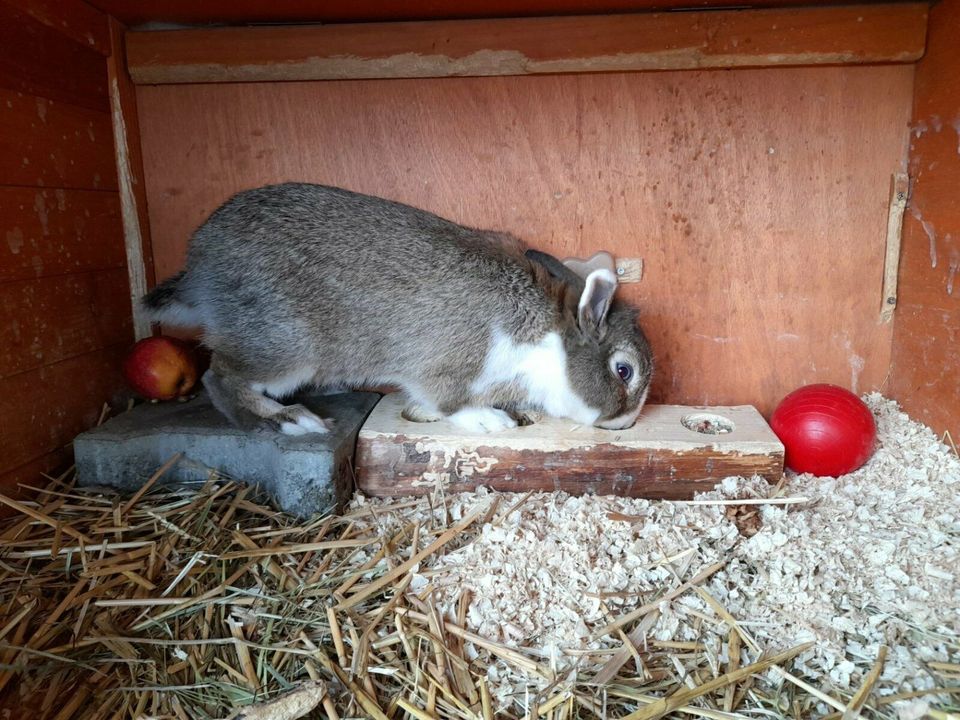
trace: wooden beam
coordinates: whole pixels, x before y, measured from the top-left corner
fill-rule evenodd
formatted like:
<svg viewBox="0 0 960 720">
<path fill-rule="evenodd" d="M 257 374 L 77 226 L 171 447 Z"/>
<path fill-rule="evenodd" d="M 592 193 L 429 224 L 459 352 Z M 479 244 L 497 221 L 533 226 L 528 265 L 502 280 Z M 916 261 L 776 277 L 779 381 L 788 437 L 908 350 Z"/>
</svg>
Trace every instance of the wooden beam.
<svg viewBox="0 0 960 720">
<path fill-rule="evenodd" d="M 0 215 L 5 243 L 0 242 L 0 284 L 22 280 L 120 268 L 124 267 L 124 250 L 118 197 L 116 193 L 84 190 L 0 186 Z"/>
<path fill-rule="evenodd" d="M 110 35 L 113 51 L 107 62 L 110 102 L 112 115 L 117 172 L 125 242 L 134 333 L 136 340 L 151 335 L 151 322 L 141 313 L 139 300 L 155 283 L 155 278 L 148 215 L 135 88 L 130 78 L 125 61 L 126 55 L 124 49 L 125 29 L 117 20 L 110 18 Z"/>
<path fill-rule="evenodd" d="M 36 19 L 23 9 L 0 0 L 0 87 L 97 110 L 106 111 L 108 107 L 104 58 L 92 47 L 78 43 L 76 39 L 47 24 Z"/>
<path fill-rule="evenodd" d="M 510 19 L 204 29 L 127 33 L 128 65 L 135 84 L 156 84 L 513 75 L 712 68 L 913 62 L 924 54 L 927 8 L 926 3 L 831 7 Z"/>
<path fill-rule="evenodd" d="M 53 29 L 82 46 L 89 48 L 105 56 L 110 53 L 110 44 L 107 23 L 107 15 L 82 0 L 0 0 L 0 3 L 18 8 L 39 22 Z"/>
<path fill-rule="evenodd" d="M 759 475 L 775 483 L 783 472 L 783 446 L 754 407 L 691 408 L 671 405 L 646 406 L 639 421 L 629 430 L 613 431 L 581 426 L 568 419 L 544 418 L 529 426 L 488 434 L 468 433 L 447 422 L 415 423 L 401 418 L 402 399 L 395 393 L 382 398 L 359 432 L 354 467 L 357 488 L 371 497 L 428 494 L 439 488 L 446 492 L 472 491 L 480 486 L 514 492 L 559 490 L 573 494 L 611 494 L 645 498 L 690 499 L 697 492 L 709 490 L 723 477 Z M 732 422 L 732 431 L 722 434 L 709 434 L 684 427 L 683 418 L 720 416 Z"/>
<path fill-rule="evenodd" d="M 111 116 L 106 112 L 79 106 L 68 102 L 29 95 L 0 87 L 0 110 L 3 124 L 0 133 L 0 175 L 4 185 L 67 189 L 116 190 L 116 169 L 110 152 Z"/>
<path fill-rule="evenodd" d="M 74 273 L 0 284 L 0 307 L 11 322 L 0 324 L 0 379 L 48 365 L 107 346 L 129 343 L 131 334 L 126 271 L 123 267 L 110 270 Z"/>
</svg>

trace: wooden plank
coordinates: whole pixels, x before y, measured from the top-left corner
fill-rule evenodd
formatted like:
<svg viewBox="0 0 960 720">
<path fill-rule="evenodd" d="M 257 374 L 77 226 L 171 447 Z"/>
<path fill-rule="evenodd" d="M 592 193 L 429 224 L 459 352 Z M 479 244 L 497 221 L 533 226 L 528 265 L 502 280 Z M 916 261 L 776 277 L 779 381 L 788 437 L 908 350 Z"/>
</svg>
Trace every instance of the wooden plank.
<svg viewBox="0 0 960 720">
<path fill-rule="evenodd" d="M 0 284 L 0 316 L 7 319 L 0 327 L 0 378 L 30 370 L 104 347 L 132 342 L 129 297 L 125 268 L 110 270 L 51 277 Z"/>
<path fill-rule="evenodd" d="M 415 205 L 467 225 L 505 230 L 559 256 L 590 257 L 597 249 L 644 261 L 642 281 L 621 286 L 620 296 L 637 304 L 658 361 L 651 402 L 683 404 L 752 405 L 768 414 L 786 393 L 807 382 L 831 382 L 864 392 L 882 387 L 888 375 L 892 326 L 876 322 L 884 260 L 890 175 L 906 161 L 913 67 L 887 66 L 483 78 L 137 87 L 153 242 L 158 278 L 181 270 L 189 234 L 221 203 L 238 190 L 292 179 L 333 184 Z"/>
<path fill-rule="evenodd" d="M 930 426 L 939 437 L 947 430 L 956 443 L 960 446 L 960 388 L 956 379 L 960 365 L 960 308 L 938 308 L 901 301 L 898 306 L 894 323 L 896 327 L 889 395 L 898 401 L 910 416 Z"/>
<path fill-rule="evenodd" d="M 0 88 L 0 176 L 5 184 L 86 189 L 117 190 L 117 184 L 112 145 L 111 119 L 108 113 Z"/>
<path fill-rule="evenodd" d="M 455 2 L 438 3 L 433 0 L 415 0 L 399 3 L 394 0 L 353 0 L 348 3 L 317 2 L 313 0 L 274 0 L 268 3 L 260 0 L 120 0 L 89 0 L 91 4 L 128 25 L 134 25 L 158 21 L 190 25 L 245 24 L 316 22 L 332 23 L 574 15 L 623 13 L 654 10 L 731 7 L 771 7 L 797 5 L 796 0 L 459 0 Z M 835 0 L 805 0 L 804 5 L 825 5 L 836 4 Z"/>
<path fill-rule="evenodd" d="M 149 336 L 152 331 L 150 320 L 142 315 L 139 300 L 155 283 L 143 173 L 143 168 L 135 90 L 125 64 L 124 27 L 111 17 L 110 30 L 113 52 L 108 60 L 111 111 L 113 118 L 114 143 L 123 217 L 124 235 L 135 337 L 139 339 Z"/>
<path fill-rule="evenodd" d="M 124 343 L 65 360 L 61 362 L 0 380 L 0 415 L 5 427 L 0 436 L 0 474 L 21 466 L 69 444 L 78 433 L 94 425 L 99 416 L 103 403 L 120 399 L 126 393 L 120 373 L 120 365 L 128 344 Z"/>
<path fill-rule="evenodd" d="M 680 69 L 891 62 L 913 62 L 923 55 L 927 5 L 911 4 L 676 13 L 341 25 L 228 28 L 130 33 L 127 44 L 130 73 L 137 84 L 513 75 Z"/>
<path fill-rule="evenodd" d="M 106 110 L 108 106 L 106 87 L 106 67 L 104 57 L 91 47 L 79 44 L 53 27 L 38 21 L 24 10 L 0 0 L 0 87 L 71 103 L 99 110 Z"/>
<path fill-rule="evenodd" d="M 25 487 L 41 487 L 47 484 L 44 474 L 55 473 L 66 468 L 72 460 L 72 453 L 69 448 L 63 447 L 30 461 L 19 467 L 0 473 L 0 493 L 18 499 L 30 497 L 31 493 Z M 0 518 L 8 517 L 16 512 L 4 504 L 0 509 Z"/>
<path fill-rule="evenodd" d="M 887 229 L 886 250 L 884 265 L 883 285 L 881 295 L 881 307 L 880 316 L 881 322 L 888 322 L 892 320 L 897 301 L 897 287 L 900 253 L 903 215 L 907 204 L 909 191 L 909 177 L 904 173 L 895 173 L 891 180 L 891 195 Z"/>
<path fill-rule="evenodd" d="M 27 187 L 0 187 L 0 283 L 26 279 L 123 267 L 125 262 L 119 200 L 117 193 L 64 189 L 51 190 Z"/>
<path fill-rule="evenodd" d="M 939 434 L 948 429 L 955 440 L 960 440 L 960 275 L 960 204 L 957 199 L 960 176 L 960 60 L 957 50 L 956 28 L 960 27 L 960 2 L 945 2 L 932 6 L 928 52 L 917 66 L 909 170 L 912 191 L 904 223 L 897 310 L 894 321 L 893 359 L 889 392 L 913 416 L 927 423 Z"/>
<path fill-rule="evenodd" d="M 15 7 L 82 46 L 90 48 L 105 56 L 110 54 L 110 46 L 106 15 L 82 0 L 0 0 L 1 3 Z"/>
<path fill-rule="evenodd" d="M 480 486 L 511 492 L 559 490 L 573 494 L 610 494 L 650 498 L 689 499 L 697 492 L 711 489 L 720 479 L 733 475 L 759 475 L 775 482 L 783 472 L 783 447 L 756 409 L 748 406 L 709 408 L 674 406 L 648 406 L 632 429 L 614 431 L 578 426 L 570 420 L 546 418 L 536 424 L 493 434 L 468 434 L 446 421 L 418 424 L 402 419 L 403 400 L 396 393 L 383 398 L 362 427 L 358 437 L 355 466 L 357 488 L 369 496 L 426 495 L 438 489 L 448 492 L 470 491 Z M 732 420 L 733 430 L 726 434 L 704 434 L 684 427 L 683 418 L 702 413 Z"/>
</svg>

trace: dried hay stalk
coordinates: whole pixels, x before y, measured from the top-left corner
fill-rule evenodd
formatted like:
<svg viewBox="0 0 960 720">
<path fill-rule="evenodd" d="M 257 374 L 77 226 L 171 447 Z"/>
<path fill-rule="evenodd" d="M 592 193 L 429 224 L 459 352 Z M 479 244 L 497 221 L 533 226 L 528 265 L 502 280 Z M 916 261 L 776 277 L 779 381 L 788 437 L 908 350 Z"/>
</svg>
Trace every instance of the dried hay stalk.
<svg viewBox="0 0 960 720">
<path fill-rule="evenodd" d="M 761 693 L 759 677 L 772 668 L 796 684 L 786 666 L 806 645 L 756 660 L 763 650 L 738 621 L 700 586 L 724 564 L 710 565 L 643 598 L 642 606 L 613 619 L 593 636 L 604 637 L 605 649 L 581 654 L 577 672 L 564 674 L 538 654 L 484 637 L 468 629 L 469 593 L 461 593 L 451 614 L 440 613 L 434 601 L 432 580 L 416 585 L 413 581 L 438 554 L 473 542 L 483 526 L 496 527 L 532 498 L 529 493 L 498 515 L 498 498 L 479 503 L 451 524 L 445 504 L 437 508 L 448 521 L 416 519 L 412 512 L 424 502 L 406 501 L 301 523 L 270 509 L 249 489 L 218 477 L 191 491 L 155 485 L 167 465 L 159 470 L 150 486 L 128 500 L 59 483 L 41 491 L 36 503 L 0 499 L 21 514 L 0 522 L 0 705 L 39 718 L 161 717 L 206 720 L 293 720 L 323 708 L 325 717 L 465 719 L 520 718 L 659 718 L 673 712 L 721 720 L 749 709 L 768 716 L 777 701 Z M 728 662 L 722 668 L 708 642 L 658 641 L 649 636 L 665 604 L 686 594 L 701 597 L 718 617 L 701 616 L 696 622 L 724 623 L 730 628 Z M 858 693 L 840 701 L 804 683 L 793 700 L 806 709 L 825 695 L 846 717 L 856 717 L 868 704 L 883 666 L 882 654 Z M 528 680 L 532 692 L 505 704 L 492 695 L 488 669 L 497 664 Z M 400 524 L 383 523 L 377 513 L 400 513 Z M 953 677 L 957 669 L 945 663 L 931 670 Z M 685 551 L 666 560 L 684 564 L 690 555 Z"/>
</svg>

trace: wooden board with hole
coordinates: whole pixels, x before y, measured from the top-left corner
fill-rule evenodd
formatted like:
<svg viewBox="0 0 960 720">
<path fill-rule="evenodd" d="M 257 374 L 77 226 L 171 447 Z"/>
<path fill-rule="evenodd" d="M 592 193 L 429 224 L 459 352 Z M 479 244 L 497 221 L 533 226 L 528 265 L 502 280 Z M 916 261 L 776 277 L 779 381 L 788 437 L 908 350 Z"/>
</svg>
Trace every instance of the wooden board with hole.
<svg viewBox="0 0 960 720">
<path fill-rule="evenodd" d="M 751 406 L 702 407 L 647 405 L 635 426 L 619 432 L 578 425 L 570 420 L 545 418 L 531 425 L 493 434 L 468 434 L 448 422 L 414 423 L 401 418 L 402 400 L 399 395 L 386 395 L 374 409 L 359 433 L 355 464 L 357 490 L 378 497 L 427 494 L 439 488 L 446 492 L 469 491 L 481 486 L 503 491 L 519 492 L 560 490 L 573 494 L 592 494 L 669 499 L 689 499 L 697 492 L 709 490 L 724 476 L 757 474 L 774 483 L 782 476 L 784 448 L 757 410 Z M 682 420 L 693 426 L 712 431 L 719 425 L 730 432 L 711 434 L 687 428 Z"/>
</svg>

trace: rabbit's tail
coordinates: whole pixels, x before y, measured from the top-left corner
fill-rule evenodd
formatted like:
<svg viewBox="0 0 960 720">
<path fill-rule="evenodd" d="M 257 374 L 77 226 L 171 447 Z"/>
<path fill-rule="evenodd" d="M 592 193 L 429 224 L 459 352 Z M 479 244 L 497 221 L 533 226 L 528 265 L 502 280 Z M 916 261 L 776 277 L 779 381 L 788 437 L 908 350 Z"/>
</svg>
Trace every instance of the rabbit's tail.
<svg viewBox="0 0 960 720">
<path fill-rule="evenodd" d="M 182 286 L 185 276 L 185 272 L 180 272 L 159 284 L 142 298 L 141 303 L 146 313 L 152 320 L 178 326 L 196 326 L 203 325 L 203 318 L 198 308 L 183 297 Z"/>
</svg>

